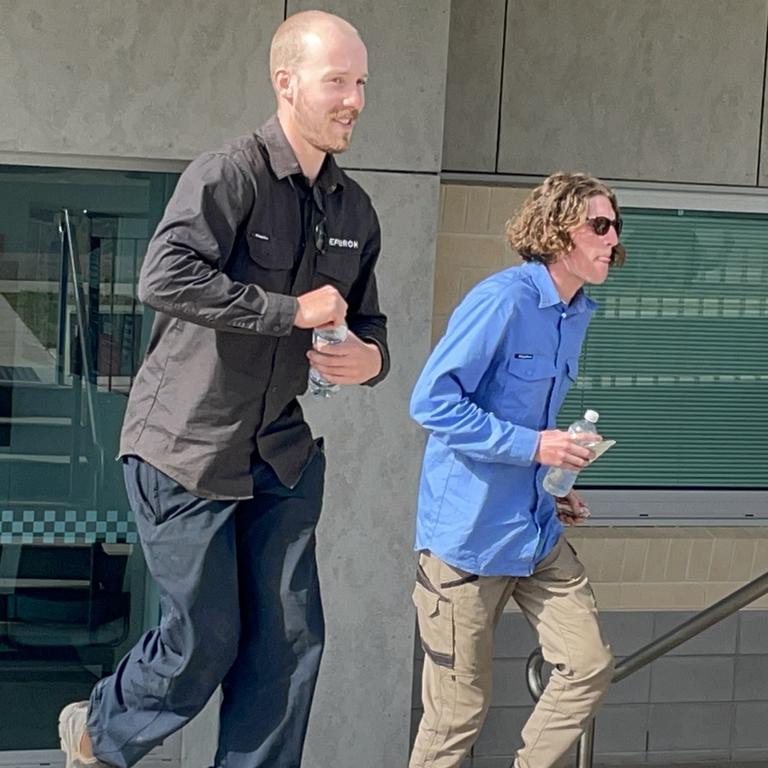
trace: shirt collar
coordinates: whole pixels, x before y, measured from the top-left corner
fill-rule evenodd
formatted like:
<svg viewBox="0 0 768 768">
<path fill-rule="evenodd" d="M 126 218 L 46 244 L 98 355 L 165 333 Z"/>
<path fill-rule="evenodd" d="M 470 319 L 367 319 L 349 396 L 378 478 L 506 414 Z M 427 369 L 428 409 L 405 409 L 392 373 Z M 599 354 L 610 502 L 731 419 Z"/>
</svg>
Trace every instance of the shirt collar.
<svg viewBox="0 0 768 768">
<path fill-rule="evenodd" d="M 281 180 L 295 174 L 302 174 L 301 168 L 293 150 L 284 133 L 277 116 L 273 115 L 256 133 L 261 140 L 268 154 L 270 165 L 277 178 Z M 344 185 L 342 174 L 331 154 L 327 153 L 316 182 L 325 193 L 333 193 L 338 186 Z"/>
<path fill-rule="evenodd" d="M 549 272 L 545 265 L 539 262 L 523 262 L 523 269 L 530 277 L 532 282 L 539 294 L 539 307 L 544 308 L 558 305 L 563 303 Z M 568 306 L 575 312 L 579 313 L 589 310 L 595 310 L 598 305 L 580 287 Z"/>
</svg>

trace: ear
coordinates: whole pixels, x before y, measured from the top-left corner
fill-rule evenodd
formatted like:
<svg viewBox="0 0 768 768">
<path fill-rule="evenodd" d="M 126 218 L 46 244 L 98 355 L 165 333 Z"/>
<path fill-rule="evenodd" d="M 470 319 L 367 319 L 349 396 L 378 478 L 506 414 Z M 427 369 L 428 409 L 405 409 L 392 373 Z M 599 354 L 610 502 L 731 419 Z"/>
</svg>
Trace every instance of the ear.
<svg viewBox="0 0 768 768">
<path fill-rule="evenodd" d="M 273 87 L 277 95 L 278 99 L 284 99 L 293 104 L 294 92 L 294 80 L 291 72 L 287 69 L 283 68 L 278 68 L 272 74 Z"/>
</svg>

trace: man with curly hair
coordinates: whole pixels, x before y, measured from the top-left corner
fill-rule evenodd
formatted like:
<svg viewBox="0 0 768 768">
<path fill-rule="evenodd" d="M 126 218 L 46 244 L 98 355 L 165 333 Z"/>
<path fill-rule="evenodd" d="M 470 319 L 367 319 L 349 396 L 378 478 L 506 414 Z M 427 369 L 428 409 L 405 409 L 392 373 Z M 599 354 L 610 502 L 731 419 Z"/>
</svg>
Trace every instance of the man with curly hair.
<svg viewBox="0 0 768 768">
<path fill-rule="evenodd" d="M 458 767 L 478 736 L 491 700 L 493 631 L 508 599 L 514 599 L 538 635 L 545 659 L 554 667 L 548 685 L 525 726 L 514 768 L 546 768 L 557 764 L 592 717 L 612 679 L 613 659 L 601 636 L 594 597 L 581 563 L 563 536 L 563 525 L 581 524 L 589 513 L 576 491 L 571 491 L 557 511 L 555 499 L 541 488 L 548 466 L 579 471 L 594 456 L 577 435 L 555 428 L 557 413 L 578 370 L 579 353 L 595 305 L 582 290 L 585 284 L 601 284 L 624 257 L 618 204 L 612 190 L 589 175 L 556 173 L 531 193 L 516 219 L 508 224 L 507 237 L 525 263 L 493 275 L 472 289 L 457 308 L 417 382 L 411 401 L 411 416 L 429 431 L 420 484 L 415 547 L 419 557 L 414 598 L 425 656 L 422 686 L 423 713 L 409 768 L 453 768 Z"/>
</svg>

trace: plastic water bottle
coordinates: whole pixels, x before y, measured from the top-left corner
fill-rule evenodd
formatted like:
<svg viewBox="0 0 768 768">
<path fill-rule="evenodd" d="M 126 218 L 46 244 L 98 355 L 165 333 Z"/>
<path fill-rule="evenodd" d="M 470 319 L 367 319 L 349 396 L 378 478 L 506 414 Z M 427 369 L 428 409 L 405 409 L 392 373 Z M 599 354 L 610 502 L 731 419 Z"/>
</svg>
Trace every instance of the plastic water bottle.
<svg viewBox="0 0 768 768">
<path fill-rule="evenodd" d="M 556 497 L 565 497 L 573 487 L 579 470 L 571 470 L 555 467 L 550 467 L 543 481 L 544 489 Z M 598 433 L 595 426 L 599 418 L 598 412 L 588 409 L 585 413 L 583 419 L 578 420 L 571 424 L 568 430 L 571 433 Z M 583 442 L 583 446 L 590 447 L 596 443 Z"/>
<path fill-rule="evenodd" d="M 313 330 L 313 346 L 315 350 L 321 351 L 323 346 L 338 344 L 346 340 L 348 330 L 346 324 L 333 327 Z M 316 369 L 310 367 L 308 381 L 308 390 L 312 396 L 320 398 L 327 398 L 339 391 L 339 385 L 327 382 Z"/>
</svg>

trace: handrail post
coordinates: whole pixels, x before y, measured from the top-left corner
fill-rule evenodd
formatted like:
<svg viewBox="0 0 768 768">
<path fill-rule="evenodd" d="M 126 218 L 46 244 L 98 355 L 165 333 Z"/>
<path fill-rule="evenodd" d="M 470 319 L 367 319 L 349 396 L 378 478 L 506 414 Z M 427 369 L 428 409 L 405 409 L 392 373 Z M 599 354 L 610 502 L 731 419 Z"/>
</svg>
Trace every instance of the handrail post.
<svg viewBox="0 0 768 768">
<path fill-rule="evenodd" d="M 68 269 L 68 258 L 63 215 L 59 213 L 56 220 L 59 232 L 61 245 L 60 254 L 58 297 L 58 303 L 57 314 L 58 318 L 56 358 L 56 382 L 59 386 L 64 384 L 65 359 L 67 323 Z"/>
<path fill-rule="evenodd" d="M 85 386 L 86 402 L 92 442 L 96 455 L 97 468 L 94 474 L 93 503 L 97 508 L 101 505 L 105 470 L 105 452 L 100 439 L 93 394 L 97 387 L 97 378 L 92 359 L 87 330 L 89 329 L 86 305 L 71 222 L 69 209 L 65 208 L 61 210 L 63 215 L 64 235 L 69 257 L 69 264 L 74 292 L 79 346 L 81 352 L 84 371 L 83 379 Z"/>
<path fill-rule="evenodd" d="M 577 768 L 592 768 L 593 764 L 594 750 L 594 741 L 595 719 L 591 718 L 584 730 L 577 745 L 577 751 L 576 764 Z"/>
</svg>

